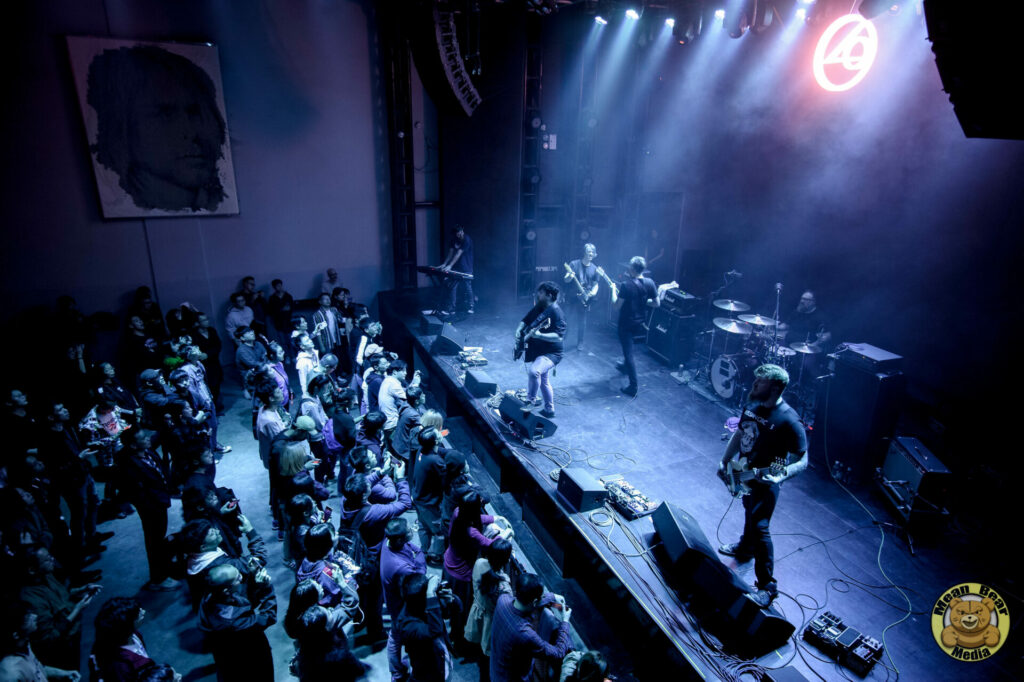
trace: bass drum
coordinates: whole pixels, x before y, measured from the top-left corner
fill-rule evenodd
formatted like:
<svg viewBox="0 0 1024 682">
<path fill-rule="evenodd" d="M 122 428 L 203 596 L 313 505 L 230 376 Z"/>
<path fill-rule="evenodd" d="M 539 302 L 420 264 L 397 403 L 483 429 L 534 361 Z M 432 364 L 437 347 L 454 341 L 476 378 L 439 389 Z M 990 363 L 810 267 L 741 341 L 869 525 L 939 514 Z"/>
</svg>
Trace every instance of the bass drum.
<svg viewBox="0 0 1024 682">
<path fill-rule="evenodd" d="M 749 351 L 727 355 L 721 355 L 713 362 L 711 370 L 711 382 L 716 393 L 724 399 L 732 399 L 739 396 L 743 391 L 751 386 L 753 381 L 753 372 L 758 363 L 754 353 Z"/>
</svg>

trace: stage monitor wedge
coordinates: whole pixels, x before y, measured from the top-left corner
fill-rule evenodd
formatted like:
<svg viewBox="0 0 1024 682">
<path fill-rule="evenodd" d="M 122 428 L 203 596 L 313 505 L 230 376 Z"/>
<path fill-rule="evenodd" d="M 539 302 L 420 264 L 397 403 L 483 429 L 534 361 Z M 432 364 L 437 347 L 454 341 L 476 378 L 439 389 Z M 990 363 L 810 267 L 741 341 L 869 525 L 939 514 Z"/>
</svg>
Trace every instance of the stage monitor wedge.
<svg viewBox="0 0 1024 682">
<path fill-rule="evenodd" d="M 440 332 L 431 346 L 430 351 L 430 355 L 456 355 L 464 348 L 459 340 L 459 334 L 452 324 L 446 322 L 442 326 Z"/>
<path fill-rule="evenodd" d="M 502 417 L 513 422 L 526 438 L 532 439 L 539 438 L 549 438 L 555 433 L 557 426 L 553 421 L 542 416 L 530 406 L 512 395 L 504 394 L 498 407 Z"/>
<path fill-rule="evenodd" d="M 660 546 L 655 547 L 654 557 L 661 562 L 666 581 L 687 601 L 692 612 L 705 628 L 721 640 L 725 648 L 742 656 L 759 657 L 785 645 L 796 629 L 773 607 L 762 609 L 746 596 L 750 590 L 734 571 L 720 560 L 695 519 L 683 509 L 669 503 L 662 503 L 651 517 Z"/>
</svg>

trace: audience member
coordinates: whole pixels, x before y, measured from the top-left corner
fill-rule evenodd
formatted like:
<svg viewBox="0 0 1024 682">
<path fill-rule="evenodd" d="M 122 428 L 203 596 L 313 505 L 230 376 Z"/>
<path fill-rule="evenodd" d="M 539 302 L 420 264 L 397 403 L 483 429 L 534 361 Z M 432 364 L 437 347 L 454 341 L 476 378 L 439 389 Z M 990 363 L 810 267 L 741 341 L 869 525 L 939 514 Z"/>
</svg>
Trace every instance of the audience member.
<svg viewBox="0 0 1024 682">
<path fill-rule="evenodd" d="M 274 682 L 274 666 L 271 648 L 264 631 L 277 620 L 277 605 L 270 577 L 263 567 L 252 573 L 244 573 L 229 564 L 211 568 L 209 576 L 210 592 L 202 598 L 199 608 L 199 624 L 216 663 L 218 680 L 225 682 L 258 682 L 262 680 Z"/>
<path fill-rule="evenodd" d="M 466 641 L 479 645 L 481 653 L 479 664 L 480 680 L 489 680 L 490 664 L 492 620 L 498 598 L 503 594 L 512 594 L 511 581 L 507 571 L 512 555 L 512 543 L 504 538 L 499 538 L 482 550 L 482 555 L 474 565 L 472 579 L 472 605 L 468 610 L 464 634 Z"/>
<path fill-rule="evenodd" d="M 444 548 L 444 534 L 441 524 L 441 517 L 444 488 L 445 462 L 438 450 L 441 435 L 432 426 L 420 431 L 417 437 L 420 448 L 413 475 L 412 492 L 413 501 L 419 523 L 420 543 L 427 555 L 427 561 L 436 566 L 442 565 Z"/>
<path fill-rule="evenodd" d="M 379 569 L 379 559 L 386 523 L 412 508 L 408 484 L 405 480 L 405 466 L 399 462 L 394 471 L 398 496 L 396 500 L 388 504 L 374 504 L 369 501 L 371 487 L 365 475 L 353 473 L 346 482 L 339 519 L 340 526 L 358 533 L 368 550 L 369 565 L 362 567 L 359 599 L 365 615 L 366 635 L 370 641 L 380 641 L 384 637 L 381 610 L 381 589 Z"/>
<path fill-rule="evenodd" d="M 447 588 L 439 588 L 436 577 L 429 580 L 422 574 L 412 574 L 403 578 L 402 593 L 404 604 L 397 629 L 398 643 L 408 654 L 411 669 L 410 682 L 445 682 L 451 667 L 451 644 L 443 619 L 445 614 L 457 614 L 462 607 L 459 599 Z"/>
<path fill-rule="evenodd" d="M 159 591 L 175 589 L 180 584 L 169 577 L 170 562 L 166 540 L 168 521 L 167 510 L 170 504 L 172 490 L 152 448 L 153 432 L 139 428 L 131 434 L 128 447 L 123 451 L 121 463 L 122 489 L 127 500 L 135 507 L 142 525 L 145 549 L 149 567 L 149 581 L 145 587 Z"/>
<path fill-rule="evenodd" d="M 239 338 L 237 331 L 239 328 L 251 326 L 254 319 L 254 311 L 246 304 L 246 295 L 242 292 L 237 292 L 231 296 L 230 301 L 232 306 L 227 313 L 225 320 L 225 329 L 229 338 L 238 342 Z"/>
<path fill-rule="evenodd" d="M 3 626 L 0 632 L 0 679 L 4 682 L 40 682 L 62 680 L 78 682 L 81 678 L 76 665 L 73 669 L 64 669 L 43 664 L 36 656 L 31 646 L 31 642 L 38 629 L 38 617 L 24 603 L 16 602 L 11 605 L 6 605 L 1 616 Z"/>
<path fill-rule="evenodd" d="M 515 580 L 514 595 L 502 594 L 498 597 L 492 621 L 490 672 L 490 682 L 528 682 L 531 678 L 534 660 L 538 658 L 554 663 L 560 663 L 571 647 L 568 622 L 571 616 L 571 611 L 560 597 L 545 592 L 539 579 L 535 574 L 523 572 Z M 547 641 L 539 635 L 533 621 L 538 612 L 549 606 L 554 606 L 558 610 L 561 621 L 556 630 L 554 643 Z"/>
</svg>

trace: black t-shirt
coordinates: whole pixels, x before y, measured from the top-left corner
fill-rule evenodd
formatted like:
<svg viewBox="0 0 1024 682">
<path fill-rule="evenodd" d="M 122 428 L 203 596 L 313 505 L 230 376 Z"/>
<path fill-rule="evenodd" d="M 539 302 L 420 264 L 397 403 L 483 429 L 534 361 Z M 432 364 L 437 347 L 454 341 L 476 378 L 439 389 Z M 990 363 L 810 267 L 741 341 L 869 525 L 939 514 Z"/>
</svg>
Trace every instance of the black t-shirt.
<svg viewBox="0 0 1024 682">
<path fill-rule="evenodd" d="M 817 334 L 828 329 L 825 318 L 818 308 L 809 313 L 794 313 L 788 323 L 790 328 L 785 341 L 789 344 L 800 342 L 814 343 L 817 339 Z"/>
<path fill-rule="evenodd" d="M 646 305 L 647 300 L 657 298 L 657 287 L 650 278 L 644 277 L 639 279 L 631 277 L 619 282 L 619 297 L 622 301 L 618 323 L 620 328 L 626 328 L 636 333 L 642 330 L 645 321 Z"/>
<path fill-rule="evenodd" d="M 582 285 L 585 291 L 589 293 L 598 279 L 597 271 L 597 267 L 593 262 L 588 265 L 583 265 L 582 259 L 575 259 L 568 264 Z M 576 302 L 582 301 L 575 283 L 570 282 L 567 288 L 571 289 L 575 296 L 566 296 L 567 301 Z"/>
<path fill-rule="evenodd" d="M 778 458 L 782 458 L 785 464 L 793 463 L 786 456 L 803 454 L 807 449 L 807 442 L 805 430 L 795 410 L 784 401 L 772 407 L 746 405 L 739 424 L 740 442 L 740 449 L 738 457 L 746 457 L 751 468 L 769 467 Z"/>
<path fill-rule="evenodd" d="M 460 250 L 463 252 L 457 261 L 452 265 L 451 269 L 458 272 L 462 272 L 468 274 L 473 274 L 473 243 L 469 235 L 464 233 L 464 237 L 460 240 L 457 236 L 452 238 L 451 247 L 455 252 Z"/>
<path fill-rule="evenodd" d="M 528 329 L 537 320 L 543 328 L 545 318 L 550 320 L 540 332 L 545 334 L 554 333 L 564 338 L 567 327 L 564 314 L 558 303 L 553 303 L 546 308 L 542 308 L 539 303 L 533 307 L 522 320 Z M 525 355 L 525 362 L 532 362 L 541 355 L 547 355 L 556 365 L 562 358 L 564 349 L 562 340 L 554 341 L 534 337 L 528 340 Z"/>
</svg>

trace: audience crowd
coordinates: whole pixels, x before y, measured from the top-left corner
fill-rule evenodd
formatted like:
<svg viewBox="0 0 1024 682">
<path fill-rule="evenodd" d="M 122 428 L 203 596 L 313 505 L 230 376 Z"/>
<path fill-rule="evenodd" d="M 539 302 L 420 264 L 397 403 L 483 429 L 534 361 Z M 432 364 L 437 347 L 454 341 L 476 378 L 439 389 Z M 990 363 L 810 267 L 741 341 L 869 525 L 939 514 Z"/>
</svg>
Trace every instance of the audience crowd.
<svg viewBox="0 0 1024 682">
<path fill-rule="evenodd" d="M 117 357 L 93 361 L 95 326 L 112 315 L 85 316 L 69 295 L 58 298 L 54 315 L 55 368 L 30 382 L 4 387 L 3 427 L 8 440 L 0 462 L 0 562 L 3 574 L 0 680 L 178 680 L 183 672 L 171 653 L 151 649 L 139 630 L 147 614 L 137 597 L 104 598 L 103 587 L 120 578 L 94 569 L 113 533 L 101 529 L 105 521 L 137 515 L 143 539 L 136 551 L 117 558 L 118 566 L 138 562 L 148 568 L 147 592 L 177 592 L 192 606 L 192 622 L 176 624 L 199 632 L 220 680 L 274 680 L 276 657 L 300 680 L 360 680 L 369 674 L 364 652 L 385 651 L 391 680 L 448 680 L 457 661 L 476 663 L 481 681 L 605 680 L 607 666 L 599 652 L 574 651 L 569 628 L 571 609 L 515 558 L 509 521 L 487 512 L 485 496 L 470 477 L 466 455 L 449 447 L 441 413 L 427 409 L 419 374 L 385 349 L 382 325 L 353 300 L 331 268 L 318 298 L 306 311 L 275 279 L 267 296 L 249 276 L 229 298 L 221 336 L 209 314 L 186 302 L 163 315 L 148 287 L 135 291 Z M 244 387 L 246 430 L 251 411 L 252 441 L 228 446 L 218 438 L 218 419 L 225 414 L 224 377 Z M 235 489 L 217 471 L 224 456 L 258 458 L 266 474 L 266 492 Z M 265 632 L 280 617 L 295 650 L 274 650 Z M 83 611 L 97 600 L 92 650 L 82 651 Z M 274 536 L 264 540 L 249 519 L 267 513 Z M 270 561 L 281 561 L 295 579 L 284 583 L 271 579 Z M 169 509 L 179 498 L 184 526 L 169 535 Z M 224 349 L 233 349 L 234 365 L 222 368 Z"/>
</svg>

